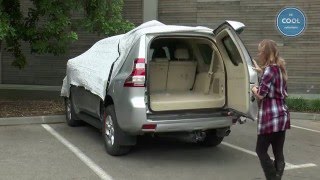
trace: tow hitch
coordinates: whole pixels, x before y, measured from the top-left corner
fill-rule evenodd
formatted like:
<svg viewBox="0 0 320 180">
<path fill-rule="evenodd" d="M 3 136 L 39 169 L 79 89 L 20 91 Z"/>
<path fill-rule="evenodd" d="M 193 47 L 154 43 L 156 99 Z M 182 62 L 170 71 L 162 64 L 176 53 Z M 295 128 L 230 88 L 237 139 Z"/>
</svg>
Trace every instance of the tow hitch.
<svg viewBox="0 0 320 180">
<path fill-rule="evenodd" d="M 194 131 L 192 135 L 193 135 L 193 137 L 194 141 L 198 142 L 203 141 L 206 136 L 206 133 L 203 131 Z"/>
<path fill-rule="evenodd" d="M 235 124 L 238 122 L 239 124 L 243 124 L 246 123 L 247 119 L 247 118 L 237 113 L 232 111 L 227 111 L 229 112 L 224 112 L 223 115 L 230 116 L 232 120 L 232 123 Z"/>
</svg>

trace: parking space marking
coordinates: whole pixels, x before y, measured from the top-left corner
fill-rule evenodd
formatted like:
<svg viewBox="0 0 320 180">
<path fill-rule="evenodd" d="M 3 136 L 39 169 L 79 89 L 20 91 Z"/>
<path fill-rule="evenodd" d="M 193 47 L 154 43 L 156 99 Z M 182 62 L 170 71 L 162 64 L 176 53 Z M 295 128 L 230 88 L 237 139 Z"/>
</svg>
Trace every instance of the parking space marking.
<svg viewBox="0 0 320 180">
<path fill-rule="evenodd" d="M 285 170 L 289 170 L 303 168 L 314 167 L 318 165 L 311 163 L 310 163 L 298 165 L 296 165 L 286 162 L 286 165 Z M 228 147 L 241 151 L 254 156 L 258 157 L 256 153 L 256 152 L 251 151 L 235 145 L 232 145 L 232 144 L 225 142 L 220 143 Z M 274 160 L 273 157 L 272 159 Z"/>
<path fill-rule="evenodd" d="M 83 162 L 92 170 L 103 180 L 112 180 L 112 177 L 107 173 L 100 167 L 88 157 L 78 148 L 71 143 L 62 136 L 59 134 L 52 128 L 48 125 L 46 124 L 42 124 L 42 127 L 45 129 L 52 135 L 56 138 L 63 144 L 71 151 Z"/>
<path fill-rule="evenodd" d="M 306 163 L 308 164 L 294 165 L 288 166 L 284 169 L 286 170 L 297 169 L 302 168 L 315 167 L 318 165 L 311 163 Z"/>
<path fill-rule="evenodd" d="M 292 125 L 290 126 L 292 127 L 305 130 L 314 132 L 319 133 L 320 133 L 320 131 L 306 128 L 298 126 Z"/>
</svg>

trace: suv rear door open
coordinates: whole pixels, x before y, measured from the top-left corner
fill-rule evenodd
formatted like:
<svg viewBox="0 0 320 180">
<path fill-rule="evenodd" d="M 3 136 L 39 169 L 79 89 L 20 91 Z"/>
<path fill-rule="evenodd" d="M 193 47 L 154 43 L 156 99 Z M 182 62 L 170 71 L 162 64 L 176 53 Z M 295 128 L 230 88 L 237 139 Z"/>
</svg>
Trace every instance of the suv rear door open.
<svg viewBox="0 0 320 180">
<path fill-rule="evenodd" d="M 257 102 L 253 96 L 251 89 L 258 81 L 256 72 L 252 68 L 253 63 L 251 58 L 247 50 L 238 35 L 243 30 L 244 26 L 242 23 L 238 22 L 230 21 L 226 21 L 213 31 L 214 35 L 214 40 L 216 43 L 224 61 L 227 74 L 227 87 L 226 92 L 227 90 L 226 98 L 227 96 L 227 108 L 234 111 L 239 114 L 254 120 L 257 116 L 257 111 L 258 109 Z"/>
</svg>

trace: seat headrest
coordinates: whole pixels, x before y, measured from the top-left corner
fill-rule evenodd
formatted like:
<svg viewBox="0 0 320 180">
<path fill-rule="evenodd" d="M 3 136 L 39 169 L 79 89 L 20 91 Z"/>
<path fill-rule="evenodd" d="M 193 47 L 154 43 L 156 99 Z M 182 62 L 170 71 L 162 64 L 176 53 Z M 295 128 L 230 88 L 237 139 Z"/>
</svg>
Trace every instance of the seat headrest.
<svg viewBox="0 0 320 180">
<path fill-rule="evenodd" d="M 175 59 L 189 59 L 189 54 L 188 49 L 179 48 L 175 50 L 174 55 Z"/>
<path fill-rule="evenodd" d="M 166 54 L 164 49 L 162 48 L 158 48 L 154 49 L 154 51 L 152 55 L 152 59 L 157 58 L 166 58 Z"/>
</svg>

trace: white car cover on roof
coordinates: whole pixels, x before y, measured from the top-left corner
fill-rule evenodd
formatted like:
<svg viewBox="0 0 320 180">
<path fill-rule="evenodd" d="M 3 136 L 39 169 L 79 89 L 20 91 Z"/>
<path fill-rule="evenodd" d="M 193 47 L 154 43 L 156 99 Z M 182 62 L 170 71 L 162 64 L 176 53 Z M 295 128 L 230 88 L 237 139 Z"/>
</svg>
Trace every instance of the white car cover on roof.
<svg viewBox="0 0 320 180">
<path fill-rule="evenodd" d="M 66 76 L 63 81 L 61 92 L 61 96 L 69 97 L 69 90 L 71 85 L 84 87 L 87 90 L 105 100 L 107 85 L 107 83 L 112 65 L 114 62 L 114 65 L 110 80 L 111 82 L 123 64 L 130 49 L 139 38 L 145 34 L 154 33 L 181 32 L 197 32 L 212 33 L 213 30 L 206 27 L 192 27 L 184 26 L 166 25 L 160 22 L 154 20 L 145 23 L 132 30 L 127 33 L 103 39 L 94 44 L 91 48 L 82 54 L 68 61 L 67 65 Z"/>
</svg>

